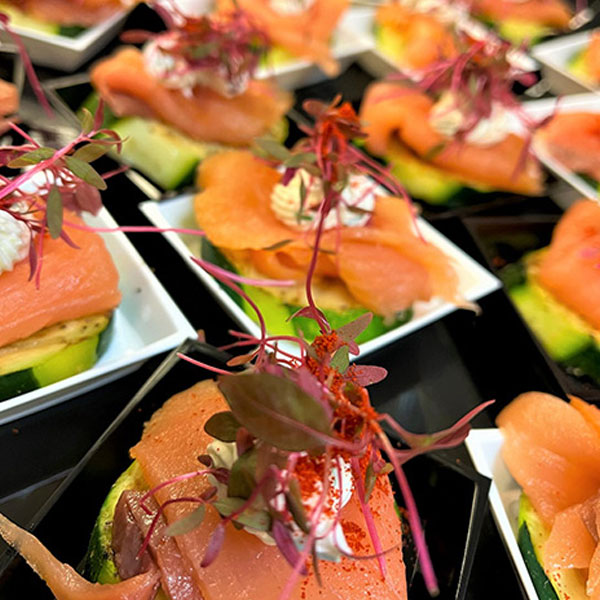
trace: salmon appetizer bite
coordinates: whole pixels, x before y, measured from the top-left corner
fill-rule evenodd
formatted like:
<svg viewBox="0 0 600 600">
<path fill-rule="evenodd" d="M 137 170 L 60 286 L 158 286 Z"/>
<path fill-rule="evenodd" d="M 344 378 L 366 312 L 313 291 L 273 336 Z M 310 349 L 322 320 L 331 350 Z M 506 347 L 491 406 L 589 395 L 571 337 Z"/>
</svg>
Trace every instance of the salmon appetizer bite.
<svg viewBox="0 0 600 600">
<path fill-rule="evenodd" d="M 120 49 L 112 56 L 99 62 L 91 71 L 91 82 L 97 93 L 106 103 L 116 118 L 110 126 L 123 137 L 132 138 L 124 144 L 122 158 L 141 170 L 167 189 L 177 187 L 190 173 L 201 159 L 226 147 L 249 146 L 255 137 L 285 135 L 285 114 L 292 104 L 291 95 L 280 90 L 271 82 L 254 80 L 252 76 L 264 51 L 268 46 L 268 39 L 245 13 L 236 12 L 221 16 L 190 18 L 183 24 L 174 21 L 168 32 L 149 37 L 143 52 L 131 46 Z"/>
<path fill-rule="evenodd" d="M 568 65 L 569 70 L 578 78 L 589 85 L 596 86 L 600 83 L 600 31 L 595 30 L 592 34 L 588 44 L 571 58 Z"/>
<path fill-rule="evenodd" d="M 335 330 L 325 320 L 320 323 L 327 329 L 310 344 L 296 337 L 300 352 L 296 359 L 276 347 L 267 352 L 273 341 L 263 333 L 254 352 L 237 356 L 234 362 L 246 368 L 233 374 L 222 368 L 216 382 L 208 379 L 174 395 L 146 422 L 141 438 L 129 451 L 134 462 L 115 482 L 101 508 L 82 567 L 87 579 L 56 559 L 39 541 L 0 514 L 0 537 L 14 547 L 49 586 L 57 600 L 103 599 L 108 600 L 229 600 L 234 597 L 271 600 L 302 600 L 313 597 L 328 600 L 407 600 L 407 586 L 403 556 L 403 526 L 397 512 L 389 474 L 395 472 L 407 506 L 402 518 L 410 528 L 427 587 L 435 596 L 438 586 L 422 529 L 402 467 L 411 456 L 462 443 L 470 428 L 469 421 L 487 405 L 477 407 L 447 430 L 419 435 L 403 429 L 390 415 L 379 415 L 371 405 L 366 386 L 383 380 L 386 370 L 375 366 L 351 365 L 339 358 L 357 352 L 355 339 L 369 322 L 368 314 Z M 381 426 L 383 421 L 395 429 L 407 445 L 396 449 Z M 247 352 L 242 339 L 239 348 Z"/>
<path fill-rule="evenodd" d="M 127 9 L 136 4 L 138 0 L 1 0 L 0 8 L 4 9 L 6 4 L 9 12 L 18 25 L 21 20 L 25 26 L 28 24 L 27 19 L 32 19 L 40 22 L 40 28 L 45 24 L 54 24 L 62 26 L 73 26 L 90 27 L 102 22 L 119 12 Z"/>
<path fill-rule="evenodd" d="M 118 143 L 112 140 L 92 141 L 98 130 L 93 128 L 90 132 L 83 133 L 59 152 L 37 146 L 33 141 L 3 151 L 4 167 L 15 168 L 33 165 L 30 158 L 38 154 L 34 169 L 10 179 L 5 177 L 0 188 L 0 353 L 0 401 L 56 382 L 93 367 L 108 342 L 112 317 L 121 300 L 118 271 L 102 238 L 87 227 L 79 215 L 84 212 L 97 213 L 102 207 L 99 190 L 106 187 L 102 178 L 89 163 L 78 158 L 89 152 L 91 143 L 95 150 Z M 70 168 L 80 173 L 86 169 L 86 182 Z M 38 172 L 34 181 L 28 180 Z M 74 156 L 81 147 L 82 152 Z"/>
<path fill-rule="evenodd" d="M 370 332 L 375 335 L 401 325 L 412 316 L 413 310 L 445 301 L 458 305 L 466 305 L 459 292 L 459 280 L 452 261 L 437 247 L 420 237 L 411 205 L 398 187 L 395 196 L 387 194 L 369 174 L 386 182 L 387 175 L 351 146 L 345 136 L 352 135 L 348 123 L 360 131 L 357 118 L 349 104 L 321 108 L 316 127 L 290 151 L 282 148 L 277 152 L 279 159 L 269 163 L 247 151 L 233 151 L 209 157 L 199 168 L 197 183 L 200 190 L 194 201 L 196 219 L 205 236 L 204 250 L 209 261 L 213 250 L 221 254 L 236 272 L 248 280 L 257 282 L 266 305 L 272 304 L 274 298 L 292 313 L 308 301 L 306 294 L 307 276 L 311 283 L 311 294 L 322 311 L 335 322 L 343 322 L 343 316 L 368 311 L 375 313 L 377 328 Z M 334 163 L 337 169 L 335 189 L 330 189 L 324 178 L 334 171 Z M 326 159 L 317 159 L 315 153 L 325 152 Z M 329 213 L 323 217 L 323 201 Z M 304 331 L 312 338 L 315 332 Z"/>
<path fill-rule="evenodd" d="M 564 0 L 527 0 L 515 2 L 514 0 L 471 0 L 470 5 L 472 14 L 495 28 L 502 37 L 515 44 L 528 43 L 534 43 L 545 37 L 568 30 L 570 20 L 573 16 L 573 11 Z"/>
<path fill-rule="evenodd" d="M 599 158 L 600 144 L 600 114 L 585 112 L 559 112 L 553 116 L 549 123 L 536 132 L 536 140 L 547 153 L 574 173 L 583 175 L 600 183 L 600 162 Z"/>
<path fill-rule="evenodd" d="M 339 65 L 331 53 L 332 42 L 338 22 L 349 6 L 348 0 L 236 0 L 235 4 L 250 15 L 260 28 L 266 32 L 276 51 L 266 58 L 268 67 L 270 61 L 278 62 L 293 59 L 301 59 L 316 63 L 328 76 L 335 76 L 339 71 Z M 232 0 L 217 0 L 217 10 L 229 12 L 232 8 Z"/>
<path fill-rule="evenodd" d="M 497 423 L 503 435 L 502 457 L 511 474 L 523 490 L 520 502 L 518 542 L 537 591 L 545 598 L 549 595 L 560 600 L 594 600 L 597 596 L 600 579 L 598 514 L 600 501 L 600 409 L 571 395 L 570 402 L 539 392 L 529 392 L 519 396 L 498 415 Z"/>
</svg>

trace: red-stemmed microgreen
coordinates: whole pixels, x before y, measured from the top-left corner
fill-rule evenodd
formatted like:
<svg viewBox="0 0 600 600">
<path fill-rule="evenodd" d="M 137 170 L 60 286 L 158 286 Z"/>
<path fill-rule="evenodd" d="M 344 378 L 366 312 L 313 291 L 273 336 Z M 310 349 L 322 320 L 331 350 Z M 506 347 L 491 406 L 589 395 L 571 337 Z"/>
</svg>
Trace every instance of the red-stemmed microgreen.
<svg viewBox="0 0 600 600">
<path fill-rule="evenodd" d="M 266 54 L 270 46 L 268 37 L 254 22 L 248 13 L 237 7 L 226 13 L 198 16 L 185 15 L 174 3 L 167 8 L 161 5 L 154 6 L 168 27 L 165 32 L 128 31 L 121 36 L 125 41 L 137 43 L 148 42 L 149 46 L 147 50 L 149 61 L 161 63 L 159 70 L 153 68 L 153 73 L 164 80 L 166 84 L 184 88 L 191 88 L 197 83 L 194 76 L 198 74 L 202 83 L 210 83 L 203 77 L 207 74 L 224 82 L 224 86 L 211 86 L 227 95 L 235 95 L 244 91 L 248 81 L 253 77 L 262 59 Z"/>
</svg>

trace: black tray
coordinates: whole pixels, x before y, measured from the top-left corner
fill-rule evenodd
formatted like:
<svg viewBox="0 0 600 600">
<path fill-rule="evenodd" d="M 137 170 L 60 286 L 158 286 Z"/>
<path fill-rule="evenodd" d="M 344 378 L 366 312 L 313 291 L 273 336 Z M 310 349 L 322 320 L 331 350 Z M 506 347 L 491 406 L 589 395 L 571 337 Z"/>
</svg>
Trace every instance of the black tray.
<svg viewBox="0 0 600 600">
<path fill-rule="evenodd" d="M 165 360 L 32 520 L 30 524 L 40 538 L 63 560 L 77 566 L 85 552 L 89 536 L 100 505 L 111 484 L 129 463 L 128 450 L 141 436 L 143 424 L 169 396 L 191 385 L 201 377 L 203 372 L 178 358 L 175 352 L 180 351 L 202 356 L 202 360 L 221 364 L 226 355 L 205 344 L 188 341 Z M 442 590 L 440 598 L 460 600 L 465 598 L 480 531 L 486 512 L 489 480 L 460 463 L 443 456 L 433 456 L 416 459 L 407 466 L 407 475 L 417 499 Z M 50 594 L 38 578 L 10 549 L 0 555 L 0 598 L 51 598 Z M 428 597 L 420 577 L 415 571 L 414 561 L 409 560 L 407 567 L 411 600 Z"/>
<path fill-rule="evenodd" d="M 552 233 L 559 217 L 548 215 L 529 215 L 525 217 L 486 218 L 480 217 L 467 219 L 465 223 L 477 242 L 491 269 L 497 272 L 506 266 L 518 262 L 525 254 L 546 246 L 550 243 Z M 600 402 L 600 386 L 588 377 L 575 377 L 549 357 L 523 318 L 519 315 L 524 327 L 535 342 L 539 351 L 558 380 L 565 394 L 574 394 L 590 402 Z"/>
</svg>

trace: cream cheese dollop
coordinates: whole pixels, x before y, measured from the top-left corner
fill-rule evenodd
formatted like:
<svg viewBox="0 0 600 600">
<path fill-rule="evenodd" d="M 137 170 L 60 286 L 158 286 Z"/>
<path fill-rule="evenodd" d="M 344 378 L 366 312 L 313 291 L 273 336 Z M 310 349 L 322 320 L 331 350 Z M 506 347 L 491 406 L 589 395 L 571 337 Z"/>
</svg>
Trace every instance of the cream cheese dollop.
<svg viewBox="0 0 600 600">
<path fill-rule="evenodd" d="M 472 144 L 483 146 L 493 145 L 505 139 L 510 134 L 510 112 L 499 103 L 493 102 L 490 117 L 480 119 L 476 126 L 466 135 L 466 141 Z M 456 97 L 453 93 L 449 92 L 443 94 L 430 111 L 429 122 L 432 128 L 437 132 L 447 137 L 453 137 L 465 125 L 466 117 L 457 105 Z"/>
<path fill-rule="evenodd" d="M 167 87 L 175 89 L 180 89 L 188 96 L 192 95 L 194 86 L 201 85 L 212 89 L 221 95 L 229 98 L 243 93 L 247 90 L 250 82 L 250 75 L 248 71 L 244 71 L 236 77 L 232 77 L 226 66 L 221 65 L 215 69 L 192 69 L 184 58 L 171 56 L 168 52 L 175 42 L 166 34 L 157 40 L 152 40 L 145 44 L 143 51 L 146 70 L 153 77 L 159 80 Z"/>
<path fill-rule="evenodd" d="M 341 548 L 345 553 L 352 553 L 346 540 L 340 523 L 336 522 L 335 514 L 349 502 L 354 491 L 354 486 L 351 466 L 344 460 L 338 457 L 337 464 L 331 468 L 328 485 L 328 495 L 325 505 L 325 509 L 322 513 L 316 528 L 316 551 L 319 558 L 336 562 L 342 558 Z M 230 469 L 238 457 L 236 443 L 228 443 L 215 440 L 209 444 L 206 451 L 213 461 L 213 467 Z M 301 498 L 307 515 L 318 505 L 323 488 L 323 481 L 317 481 L 314 492 L 308 497 Z M 258 538 L 267 545 L 275 545 L 275 541 L 269 533 L 244 526 L 245 530 Z M 306 534 L 293 522 L 291 526 L 292 536 L 297 546 L 301 549 L 306 539 Z M 227 493 L 227 486 L 219 482 L 213 477 L 209 476 L 212 485 L 217 487 L 219 497 L 225 497 Z M 286 504 L 285 496 L 282 492 L 274 497 L 272 501 L 274 506 L 280 508 Z"/>
<path fill-rule="evenodd" d="M 286 185 L 279 183 L 274 186 L 271 195 L 271 209 L 280 221 L 291 228 L 303 231 L 307 231 L 316 227 L 318 223 L 318 209 L 323 200 L 323 186 L 321 180 L 304 169 L 298 169 L 292 178 Z M 332 209 L 325 219 L 324 224 L 324 229 L 332 229 L 340 225 L 351 227 L 358 227 L 366 225 L 375 206 L 376 194 L 376 184 L 367 177 L 359 174 L 351 174 L 346 186 L 341 195 L 341 200 L 338 205 Z M 305 190 L 305 201 L 301 215 L 301 190 L 303 185 Z"/>
<path fill-rule="evenodd" d="M 25 224 L 14 217 L 6 211 L 0 209 L 0 274 L 6 271 L 11 271 L 17 263 L 26 258 L 29 252 L 30 236 L 30 230 Z"/>
<path fill-rule="evenodd" d="M 298 15 L 303 13 L 307 10 L 312 7 L 316 0 L 270 0 L 269 4 L 271 9 L 281 15 L 288 16 Z"/>
</svg>

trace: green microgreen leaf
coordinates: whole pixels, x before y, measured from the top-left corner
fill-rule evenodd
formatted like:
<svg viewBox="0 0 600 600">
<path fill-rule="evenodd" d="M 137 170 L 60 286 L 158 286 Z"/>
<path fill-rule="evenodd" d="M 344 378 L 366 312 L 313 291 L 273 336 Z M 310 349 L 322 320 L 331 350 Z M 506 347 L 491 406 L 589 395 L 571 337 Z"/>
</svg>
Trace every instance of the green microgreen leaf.
<svg viewBox="0 0 600 600">
<path fill-rule="evenodd" d="M 257 463 L 257 455 L 253 448 L 240 456 L 233 464 L 230 473 L 228 484 L 228 496 L 242 498 L 246 499 L 249 498 L 256 484 L 255 476 Z"/>
<path fill-rule="evenodd" d="M 289 489 L 285 496 L 288 509 L 300 529 L 308 535 L 310 532 L 310 527 L 303 503 L 302 504 L 300 485 L 296 479 L 292 479 L 289 484 Z"/>
<path fill-rule="evenodd" d="M 369 312 L 363 314 L 353 321 L 344 325 L 336 330 L 336 332 L 339 338 L 345 341 L 353 341 L 368 327 L 372 320 L 373 314 Z"/>
<path fill-rule="evenodd" d="M 230 411 L 224 411 L 212 415 L 205 424 L 204 429 L 209 435 L 221 441 L 230 443 L 236 441 L 237 432 L 241 425 Z"/>
<path fill-rule="evenodd" d="M 323 436 L 331 436 L 331 426 L 325 409 L 316 399 L 310 396 L 292 381 L 284 377 L 265 373 L 251 373 L 238 375 L 219 376 L 219 386 L 237 420 L 255 437 L 283 450 L 292 451 L 322 451 L 324 447 Z"/>
<path fill-rule="evenodd" d="M 299 192 L 300 196 L 300 204 L 299 209 L 296 216 L 298 223 L 307 218 L 303 213 L 304 213 L 305 206 L 307 197 L 307 190 L 303 176 L 300 179 L 300 188 Z"/>
<path fill-rule="evenodd" d="M 56 151 L 54 149 L 47 147 L 41 147 L 28 152 L 17 158 L 9 162 L 8 165 L 11 168 L 20 168 L 29 166 L 40 163 L 41 161 L 49 159 L 53 157 Z"/>
<path fill-rule="evenodd" d="M 288 239 L 286 239 L 264 248 L 261 250 L 270 251 L 275 251 L 291 243 L 294 240 Z"/>
<path fill-rule="evenodd" d="M 79 118 L 81 126 L 83 133 L 89 133 L 93 129 L 94 123 L 94 117 L 90 111 L 90 110 L 84 107 L 81 111 Z"/>
<path fill-rule="evenodd" d="M 73 154 L 73 158 L 81 160 L 87 163 L 91 163 L 105 154 L 109 151 L 110 147 L 106 144 L 90 143 L 81 147 Z"/>
<path fill-rule="evenodd" d="M 186 534 L 197 528 L 203 521 L 205 516 L 206 508 L 205 504 L 202 504 L 193 511 L 181 519 L 168 526 L 165 532 L 166 536 L 177 536 Z"/>
<path fill-rule="evenodd" d="M 423 157 L 425 161 L 430 161 L 434 159 L 444 150 L 446 146 L 446 142 L 442 142 L 435 145 L 428 150 Z"/>
<path fill-rule="evenodd" d="M 46 209 L 46 215 L 48 230 L 52 239 L 56 239 L 60 237 L 63 223 L 63 206 L 62 197 L 56 185 L 52 185 L 47 198 Z"/>
<path fill-rule="evenodd" d="M 284 162 L 291 156 L 291 152 L 284 146 L 275 140 L 268 138 L 255 138 L 255 143 L 262 151 L 276 159 Z"/>
<path fill-rule="evenodd" d="M 244 526 L 250 527 L 259 531 L 269 531 L 271 527 L 271 517 L 267 511 L 248 508 L 235 517 L 234 521 Z M 247 501 L 240 498 L 227 497 L 214 501 L 213 505 L 223 517 L 227 517 L 241 509 Z"/>
<path fill-rule="evenodd" d="M 311 164 L 315 162 L 317 157 L 315 153 L 311 152 L 304 152 L 300 153 L 292 154 L 283 162 L 284 167 L 293 168 L 299 167 L 307 163 Z"/>
<path fill-rule="evenodd" d="M 65 159 L 66 166 L 73 174 L 94 187 L 100 190 L 105 190 L 107 187 L 106 183 L 93 167 L 88 163 L 73 156 L 67 156 Z"/>
<path fill-rule="evenodd" d="M 330 366 L 335 369 L 341 374 L 345 373 L 350 363 L 349 358 L 349 348 L 346 344 L 336 351 L 331 361 Z"/>
</svg>

